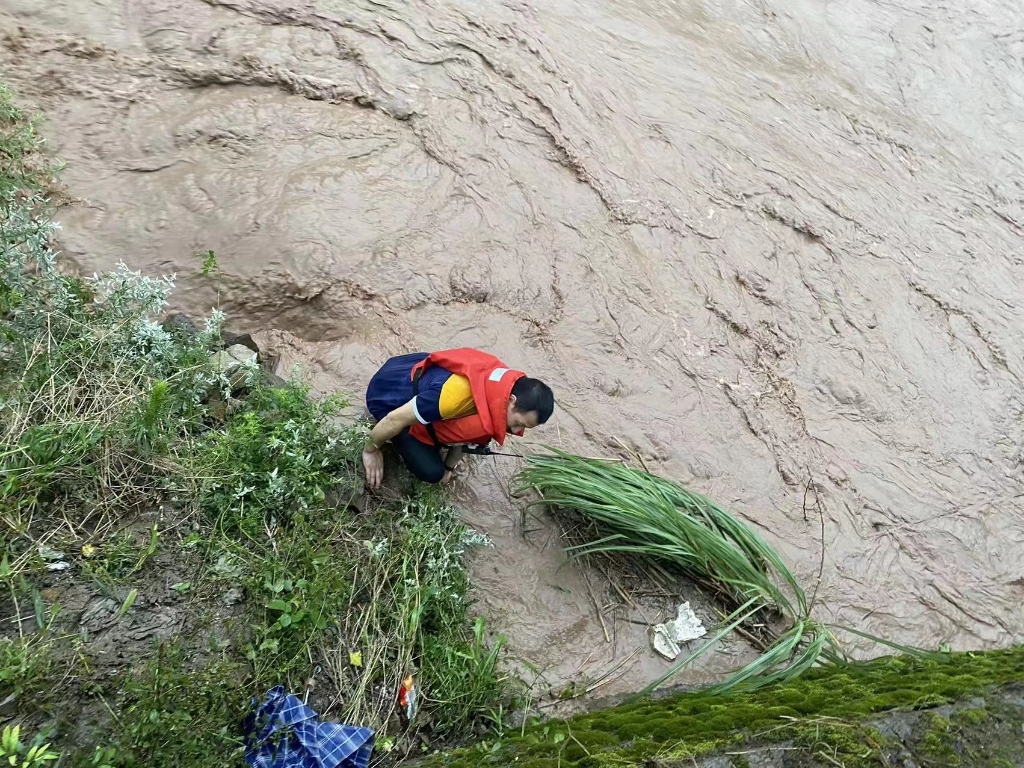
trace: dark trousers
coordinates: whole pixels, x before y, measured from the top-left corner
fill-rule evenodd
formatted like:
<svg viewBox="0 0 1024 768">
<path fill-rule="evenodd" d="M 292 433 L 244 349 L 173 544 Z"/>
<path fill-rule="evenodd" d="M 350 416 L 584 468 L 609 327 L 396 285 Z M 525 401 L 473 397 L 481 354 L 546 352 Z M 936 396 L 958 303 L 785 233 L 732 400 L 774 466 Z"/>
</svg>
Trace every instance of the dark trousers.
<svg viewBox="0 0 1024 768">
<path fill-rule="evenodd" d="M 438 483 L 443 479 L 446 469 L 441 453 L 441 449 L 437 446 L 424 443 L 412 436 L 407 427 L 391 441 L 405 465 L 414 476 L 427 483 Z"/>
</svg>

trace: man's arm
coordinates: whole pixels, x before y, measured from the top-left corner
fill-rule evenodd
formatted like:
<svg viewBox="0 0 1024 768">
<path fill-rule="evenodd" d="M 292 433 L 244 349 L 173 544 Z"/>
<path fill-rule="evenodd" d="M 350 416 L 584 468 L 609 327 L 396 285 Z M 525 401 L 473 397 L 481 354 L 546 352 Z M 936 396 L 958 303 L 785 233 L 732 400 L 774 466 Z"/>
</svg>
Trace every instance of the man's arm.
<svg viewBox="0 0 1024 768">
<path fill-rule="evenodd" d="M 376 490 L 380 485 L 383 479 L 383 456 L 380 449 L 387 442 L 399 434 L 404 429 L 413 425 L 417 420 L 414 410 L 410 402 L 390 412 L 374 426 L 371 432 L 371 443 L 364 448 L 363 459 L 367 484 L 371 489 Z"/>
<path fill-rule="evenodd" d="M 404 429 L 418 422 L 411 401 L 389 413 L 375 425 L 371 432 L 372 448 L 378 450 L 387 442 L 394 438 Z"/>
</svg>

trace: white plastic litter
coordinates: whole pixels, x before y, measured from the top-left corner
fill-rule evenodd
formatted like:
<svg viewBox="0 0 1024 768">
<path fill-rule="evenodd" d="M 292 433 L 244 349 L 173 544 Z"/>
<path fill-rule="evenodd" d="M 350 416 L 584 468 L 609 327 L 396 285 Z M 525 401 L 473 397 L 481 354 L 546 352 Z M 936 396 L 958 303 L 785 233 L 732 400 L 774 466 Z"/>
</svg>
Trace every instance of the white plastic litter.
<svg viewBox="0 0 1024 768">
<path fill-rule="evenodd" d="M 66 570 L 70 568 L 70 564 L 66 560 L 66 553 L 52 549 L 44 544 L 39 544 L 38 550 L 41 557 L 46 563 L 47 570 L 53 572 L 58 572 Z"/>
<path fill-rule="evenodd" d="M 40 544 L 37 548 L 42 559 L 49 561 L 55 561 L 64 560 L 66 557 L 66 553 L 55 550 L 44 544 Z"/>
<path fill-rule="evenodd" d="M 678 608 L 676 620 L 653 626 L 652 643 L 654 650 L 668 660 L 675 660 L 681 652 L 680 645 L 705 635 L 707 631 L 700 620 L 693 612 L 688 602 L 683 602 Z"/>
</svg>

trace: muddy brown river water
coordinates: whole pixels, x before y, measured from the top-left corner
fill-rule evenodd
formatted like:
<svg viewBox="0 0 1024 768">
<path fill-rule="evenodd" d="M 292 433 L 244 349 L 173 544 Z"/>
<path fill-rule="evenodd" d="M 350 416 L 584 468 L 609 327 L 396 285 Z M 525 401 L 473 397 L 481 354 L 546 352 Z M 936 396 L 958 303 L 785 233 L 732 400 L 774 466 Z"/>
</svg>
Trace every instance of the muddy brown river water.
<svg viewBox="0 0 1024 768">
<path fill-rule="evenodd" d="M 78 203 L 62 213 L 61 249 L 83 270 L 107 269 L 120 259 L 145 272 L 179 273 L 178 307 L 199 314 L 217 300 L 191 254 L 213 248 L 224 274 L 220 302 L 241 326 L 261 330 L 321 388 L 361 395 L 369 376 L 390 354 L 465 345 L 483 347 L 554 385 L 559 409 L 537 439 L 593 456 L 638 451 L 652 468 L 711 496 L 759 528 L 810 585 L 820 569 L 820 520 L 803 507 L 812 477 L 823 499 L 826 557 L 816 614 L 899 642 L 981 649 L 1024 642 L 1024 485 L 1021 481 L 1024 354 L 1024 8 L 1015 0 L 295 0 L 0 0 L 0 77 L 50 116 L 42 131 L 68 165 L 63 177 Z M 594 675 L 644 646 L 605 693 L 634 688 L 663 669 L 639 625 L 617 621 L 607 643 L 579 570 L 566 564 L 549 524 L 524 536 L 519 511 L 505 495 L 511 460 L 478 460 L 456 491 L 471 523 L 497 543 L 473 559 L 480 607 L 509 638 L 512 652 L 546 671 L 553 684 Z M 688 679 L 714 675 L 743 657 L 742 645 L 729 645 Z"/>
</svg>

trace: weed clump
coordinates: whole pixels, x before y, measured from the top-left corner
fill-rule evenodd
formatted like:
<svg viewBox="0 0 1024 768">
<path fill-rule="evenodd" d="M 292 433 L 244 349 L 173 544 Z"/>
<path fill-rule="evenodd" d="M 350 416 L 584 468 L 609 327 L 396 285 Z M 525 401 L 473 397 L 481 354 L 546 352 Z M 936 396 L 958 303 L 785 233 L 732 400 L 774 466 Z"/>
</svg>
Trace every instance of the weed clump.
<svg viewBox="0 0 1024 768">
<path fill-rule="evenodd" d="M 308 388 L 298 385 L 284 387 L 256 386 L 247 396 L 242 410 L 229 419 L 223 429 L 208 431 L 196 453 L 200 479 L 200 505 L 210 521 L 227 533 L 251 537 L 263 535 L 267 526 L 285 523 L 295 515 L 327 508 L 326 490 L 335 489 L 347 498 L 335 500 L 335 504 L 354 497 L 357 484 L 351 460 L 358 440 L 355 430 L 337 428 L 332 422 L 347 404 L 341 396 L 331 396 L 317 402 L 310 399 Z"/>
<path fill-rule="evenodd" d="M 211 756 L 219 756 L 222 765 L 239 764 L 245 747 L 237 726 L 244 715 L 247 702 L 245 681 L 248 672 L 239 661 L 225 655 L 197 667 L 189 661 L 187 648 L 181 643 L 160 644 L 143 667 L 124 676 L 120 696 L 120 728 L 111 735 L 116 764 L 125 766 L 192 765 L 212 765 Z"/>
</svg>

